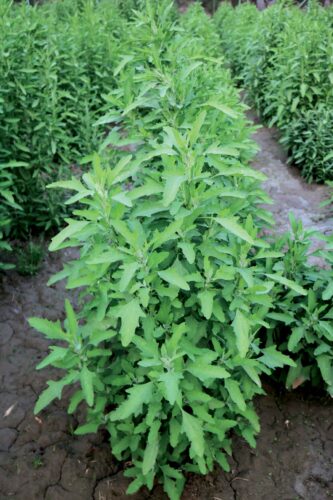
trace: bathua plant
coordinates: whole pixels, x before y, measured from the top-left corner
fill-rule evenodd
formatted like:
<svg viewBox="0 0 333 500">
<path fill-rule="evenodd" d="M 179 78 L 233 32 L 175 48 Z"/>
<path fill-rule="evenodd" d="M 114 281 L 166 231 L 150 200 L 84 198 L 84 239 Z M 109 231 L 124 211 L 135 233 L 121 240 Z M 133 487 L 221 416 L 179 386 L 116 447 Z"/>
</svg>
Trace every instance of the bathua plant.
<svg viewBox="0 0 333 500">
<path fill-rule="evenodd" d="M 264 332 L 266 345 L 276 345 L 280 351 L 291 357 L 295 362 L 295 366 L 284 369 L 280 372 L 279 377 L 284 383 L 288 389 L 295 388 L 306 382 L 318 387 L 324 386 L 330 395 L 333 396 L 333 316 L 332 299 L 333 295 L 332 248 L 332 236 L 325 237 L 312 230 L 305 230 L 301 222 L 290 215 L 291 231 L 280 237 L 275 243 L 274 248 L 278 251 L 282 251 L 284 256 L 271 263 L 273 270 L 278 272 L 302 285 L 308 291 L 307 296 L 296 295 L 293 291 L 285 288 L 282 282 L 273 289 L 273 301 L 274 307 L 267 315 L 266 319 L 270 324 L 270 328 Z M 326 239 L 324 249 L 311 250 L 314 238 Z M 315 256 L 320 263 L 314 266 L 310 260 Z"/>
<path fill-rule="evenodd" d="M 92 168 L 80 179 L 58 182 L 53 186 L 75 191 L 67 203 L 81 203 L 63 231 L 53 238 L 50 250 L 79 246 L 80 258 L 68 264 L 49 283 L 66 278 L 68 290 L 82 287 L 80 309 L 76 314 L 68 300 L 65 305 L 67 317 L 64 324 L 33 317 L 29 323 L 57 344 L 50 347 L 50 354 L 38 365 L 39 369 L 52 365 L 66 372 L 60 380 L 51 380 L 37 401 L 35 412 L 41 411 L 56 398 L 60 398 L 64 387 L 70 385 L 75 388 L 67 410 L 72 414 L 83 401 L 87 409 L 86 422 L 74 431 L 78 435 L 96 431 L 102 426 L 109 430 L 112 452 L 118 459 L 132 462 L 125 474 L 133 479 L 127 493 L 132 493 L 145 485 L 151 490 L 158 479 L 171 499 L 180 499 L 186 472 L 208 473 L 216 462 L 228 471 L 227 454 L 231 453 L 230 428 L 254 446 L 259 424 L 252 402 L 254 395 L 263 393 L 259 376 L 285 364 L 295 365 L 288 357 L 278 352 L 274 345 L 262 346 L 259 334 L 271 305 L 271 289 L 282 279 L 279 273 L 266 273 L 264 265 L 256 263 L 277 256 L 257 235 L 269 215 L 258 207 L 267 198 L 260 188 L 261 174 L 245 165 L 253 152 L 239 103 L 232 108 L 236 93 L 217 61 L 205 57 L 203 45 L 196 60 L 188 60 L 188 53 L 204 43 L 200 35 L 201 13 L 192 14 L 191 23 L 197 18 L 196 38 L 192 38 L 175 24 L 173 11 L 168 18 L 165 2 L 158 5 L 148 2 L 146 19 L 139 15 L 137 31 L 132 31 L 138 48 L 120 62 L 125 72 L 120 80 L 121 88 L 109 98 L 115 108 L 101 123 L 117 121 L 98 153 L 86 159 Z M 136 133 L 136 153 L 132 156 L 109 145 L 124 144 L 118 133 L 122 127 L 131 135 Z M 300 294 L 307 292 L 285 277 L 283 282 Z M 208 102 L 203 90 L 204 74 L 210 94 Z M 220 96 L 213 95 L 214 88 L 220 90 Z M 147 41 L 142 45 L 139 36 Z"/>
<path fill-rule="evenodd" d="M 61 380 L 49 382 L 49 387 L 40 396 L 36 406 L 37 413 L 61 394 L 63 387 L 69 384 L 79 385 L 70 402 L 69 413 L 84 399 L 88 405 L 87 422 L 76 430 L 76 434 L 95 432 L 102 425 L 109 429 L 112 452 L 119 459 L 132 461 L 133 465 L 125 474 L 134 478 L 129 488 L 129 494 L 144 485 L 152 488 L 157 474 L 170 498 L 179 498 L 184 482 L 183 471 L 207 473 L 216 461 L 228 471 L 226 453 L 232 452 L 228 430 L 232 428 L 252 445 L 260 426 L 251 402 L 254 395 L 262 393 L 260 378 L 261 372 L 270 373 L 271 368 L 293 363 L 273 346 L 261 348 L 257 332 L 265 323 L 266 310 L 271 306 L 269 292 L 274 284 L 250 265 L 254 256 L 265 258 L 265 244 L 258 239 L 251 215 L 243 221 L 221 204 L 221 193 L 225 192 L 223 176 L 205 160 L 205 149 L 195 141 L 195 133 L 183 137 L 171 128 L 166 135 L 162 154 L 156 151 L 155 163 L 127 158 L 113 168 L 101 168 L 97 157 L 94 162 L 94 171 L 86 175 L 83 184 L 74 180 L 66 185 L 76 190 L 86 208 L 54 239 L 50 249 L 77 245 L 81 246 L 81 258 L 66 269 L 69 288 L 85 284 L 88 301 L 77 318 L 69 302 L 66 303 L 67 319 L 64 326 L 41 319 L 31 319 L 30 324 L 52 339 L 60 340 L 66 344 L 51 347 L 51 353 L 40 363 L 39 369 L 51 364 L 68 372 Z M 134 180 L 134 188 L 128 192 L 123 191 L 124 182 Z M 194 130 L 204 118 L 201 114 Z M 212 178 L 218 179 L 212 188 Z"/>
<path fill-rule="evenodd" d="M 4 164 L 0 164 L 0 250 L 1 254 L 11 251 L 11 247 L 8 241 L 6 241 L 9 235 L 12 221 L 11 214 L 13 209 L 20 211 L 23 209 L 16 203 L 13 192 L 13 188 L 15 176 L 14 177 L 13 170 L 15 167 L 20 168 L 24 168 L 26 165 L 18 162 L 11 162 Z M 0 261 L 0 271 L 13 268 L 14 264 Z"/>
</svg>

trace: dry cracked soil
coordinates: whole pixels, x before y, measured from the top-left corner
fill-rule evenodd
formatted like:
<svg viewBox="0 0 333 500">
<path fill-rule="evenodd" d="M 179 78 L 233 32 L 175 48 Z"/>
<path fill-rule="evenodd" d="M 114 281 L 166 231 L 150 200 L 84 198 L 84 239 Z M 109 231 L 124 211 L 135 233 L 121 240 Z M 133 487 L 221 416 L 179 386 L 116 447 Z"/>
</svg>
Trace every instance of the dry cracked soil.
<svg viewBox="0 0 333 500">
<path fill-rule="evenodd" d="M 45 386 L 47 380 L 57 375 L 55 370 L 45 369 L 37 372 L 34 367 L 47 354 L 48 342 L 28 326 L 27 317 L 42 316 L 54 320 L 63 317 L 64 290 L 62 284 L 46 287 L 48 277 L 60 269 L 63 261 L 70 257 L 70 251 L 46 256 L 42 271 L 36 277 L 24 278 L 13 272 L 5 274 L 0 285 L 0 500 L 127 500 L 166 499 L 159 486 L 151 492 L 141 491 L 130 498 L 125 492 L 128 482 L 123 476 L 122 465 L 112 458 L 106 435 L 102 433 L 77 438 L 72 432 L 81 418 L 80 414 L 74 417 L 66 415 L 66 398 L 51 405 L 38 416 L 34 416 L 33 409 L 37 396 Z M 325 500 L 333 498 L 333 436 L 332 403 L 327 399 L 299 392 L 280 394 L 267 387 L 267 395 L 256 400 L 255 404 L 261 419 L 262 430 L 255 451 L 239 438 L 235 438 L 230 474 L 217 469 L 205 477 L 189 476 L 182 500 L 198 499 L 207 500 Z M 262 149 L 253 165 L 267 174 L 266 188 L 276 203 L 273 207 L 279 231 L 288 227 L 288 212 L 291 208 L 306 224 L 328 232 L 332 225 L 325 212 L 317 207 L 327 194 L 323 186 L 308 186 L 301 180 L 297 172 L 287 166 L 285 158 L 277 142 L 274 129 L 261 128 L 254 136 Z"/>
</svg>

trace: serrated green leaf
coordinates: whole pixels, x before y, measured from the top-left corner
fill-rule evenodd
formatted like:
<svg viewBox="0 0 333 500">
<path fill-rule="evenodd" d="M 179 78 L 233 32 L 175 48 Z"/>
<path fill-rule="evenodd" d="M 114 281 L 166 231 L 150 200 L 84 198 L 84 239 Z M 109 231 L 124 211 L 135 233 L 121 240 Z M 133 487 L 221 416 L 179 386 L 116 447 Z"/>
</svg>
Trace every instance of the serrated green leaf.
<svg viewBox="0 0 333 500">
<path fill-rule="evenodd" d="M 229 156 L 238 158 L 239 156 L 239 151 L 236 149 L 231 147 L 225 146 L 210 146 L 206 151 L 207 156 L 208 155 L 216 155 Z"/>
<path fill-rule="evenodd" d="M 202 111 L 198 116 L 192 126 L 191 130 L 189 134 L 189 140 L 191 145 L 195 144 L 199 137 L 200 133 L 200 131 L 205 121 L 206 115 L 206 111 Z"/>
<path fill-rule="evenodd" d="M 52 351 L 49 355 L 45 357 L 43 361 L 39 363 L 36 367 L 37 370 L 41 369 L 47 366 L 63 359 L 66 355 L 68 351 L 66 348 L 59 347 L 55 346 L 53 346 L 50 348 Z"/>
<path fill-rule="evenodd" d="M 190 288 L 185 278 L 179 274 L 179 272 L 177 268 L 173 266 L 171 266 L 171 267 L 163 271 L 159 271 L 158 274 L 162 279 L 163 280 L 169 283 L 174 286 L 186 291 L 190 290 Z"/>
<path fill-rule="evenodd" d="M 122 345 L 125 347 L 129 345 L 132 340 L 136 330 L 139 325 L 139 319 L 146 316 L 141 307 L 138 299 L 133 299 L 127 303 L 117 307 L 116 317 L 121 318 L 121 327 L 120 332 Z"/>
<path fill-rule="evenodd" d="M 73 339 L 77 336 L 78 332 L 78 324 L 75 313 L 71 304 L 67 298 L 65 301 L 65 307 L 68 325 L 69 332 Z"/>
<path fill-rule="evenodd" d="M 58 381 L 51 381 L 47 382 L 49 387 L 41 393 L 36 403 L 34 410 L 34 414 L 37 414 L 52 402 L 56 398 L 60 399 L 61 397 L 62 391 L 64 387 L 74 381 L 76 377 L 76 373 L 72 373 Z"/>
<path fill-rule="evenodd" d="M 66 340 L 67 338 L 65 333 L 62 329 L 59 320 L 58 322 L 54 322 L 41 318 L 33 317 L 28 319 L 29 324 L 30 326 L 46 336 L 47 338 L 57 340 Z"/>
<path fill-rule="evenodd" d="M 204 436 L 202 426 L 200 420 L 186 412 L 187 411 L 182 410 L 182 428 L 191 444 L 191 448 L 195 454 L 199 457 L 203 457 L 204 453 L 205 444 L 204 440 Z"/>
<path fill-rule="evenodd" d="M 77 390 L 71 398 L 70 401 L 70 403 L 67 410 L 69 414 L 73 414 L 80 402 L 84 400 L 84 395 L 82 390 Z"/>
<path fill-rule="evenodd" d="M 198 295 L 199 301 L 200 299 L 202 313 L 206 319 L 210 319 L 213 311 L 214 299 L 216 292 L 211 290 L 205 290 L 201 292 Z"/>
<path fill-rule="evenodd" d="M 195 260 L 195 251 L 193 245 L 190 243 L 184 242 L 180 242 L 179 244 L 178 242 L 178 247 L 181 248 L 182 251 L 187 261 L 191 264 L 193 264 Z"/>
<path fill-rule="evenodd" d="M 285 365 L 292 366 L 292 367 L 296 366 L 294 362 L 287 356 L 278 351 L 275 346 L 271 346 L 266 348 L 262 349 L 263 355 L 258 358 L 260 361 L 270 368 L 282 367 Z"/>
<path fill-rule="evenodd" d="M 88 423 L 78 427 L 74 432 L 75 435 L 79 435 L 92 434 L 96 434 L 97 431 L 100 425 L 99 423 L 95 422 L 90 422 Z"/>
<path fill-rule="evenodd" d="M 229 394 L 232 401 L 238 406 L 241 411 L 245 411 L 246 407 L 246 404 L 243 396 L 241 392 L 240 387 L 238 382 L 234 380 L 229 379 L 225 381 L 225 386 Z"/>
<path fill-rule="evenodd" d="M 210 101 L 206 103 L 206 105 L 214 108 L 220 111 L 230 117 L 234 118 L 238 118 L 240 115 L 240 113 L 233 110 L 229 107 L 223 104 L 216 101 L 210 100 Z"/>
<path fill-rule="evenodd" d="M 170 443 L 173 448 L 174 448 L 178 445 L 181 429 L 181 425 L 177 419 L 176 418 L 172 418 L 169 422 L 170 434 Z"/>
<path fill-rule="evenodd" d="M 142 469 L 142 473 L 145 475 L 149 473 L 150 471 L 154 469 L 159 449 L 159 434 L 160 422 L 155 420 L 152 425 L 149 432 L 148 437 L 148 443 L 145 449 L 143 457 Z"/>
<path fill-rule="evenodd" d="M 143 478 L 139 476 L 130 483 L 126 491 L 127 496 L 128 495 L 131 495 L 137 492 L 145 483 L 143 480 Z"/>
<path fill-rule="evenodd" d="M 322 354 L 316 358 L 322 376 L 324 380 L 329 386 L 333 386 L 333 356 L 329 355 Z"/>
<path fill-rule="evenodd" d="M 293 281 L 290 280 L 278 274 L 266 274 L 266 277 L 275 281 L 291 289 L 297 293 L 301 295 L 307 295 L 307 291 L 302 287 Z"/>
<path fill-rule="evenodd" d="M 236 345 L 240 355 L 244 359 L 249 349 L 250 343 L 249 333 L 250 331 L 250 326 L 249 321 L 243 314 L 239 309 L 237 309 L 234 320 L 232 324 L 236 337 Z"/>
<path fill-rule="evenodd" d="M 215 219 L 218 224 L 219 224 L 228 231 L 234 235 L 247 242 L 251 244 L 254 244 L 254 240 L 252 238 L 244 228 L 238 223 L 236 218 L 232 217 L 227 217 L 229 218 L 223 217 L 224 218 L 219 217 Z"/>
<path fill-rule="evenodd" d="M 179 392 L 179 382 L 182 377 L 180 373 L 170 371 L 170 372 L 163 373 L 159 378 L 160 381 L 163 382 L 164 386 L 165 394 L 167 399 L 171 405 L 174 405 L 178 396 Z"/>
<path fill-rule="evenodd" d="M 250 378 L 260 387 L 261 387 L 261 381 L 258 373 L 255 367 L 250 365 L 244 364 L 244 362 L 241 366 Z"/>
<path fill-rule="evenodd" d="M 134 276 L 140 265 L 136 262 L 131 262 L 133 263 L 128 263 L 122 265 L 123 272 L 120 280 L 118 285 L 119 287 L 120 292 L 124 292 L 127 288 L 130 282 Z"/>
<path fill-rule="evenodd" d="M 293 328 L 290 336 L 288 340 L 288 350 L 292 352 L 293 352 L 303 337 L 305 332 L 305 328 L 301 326 Z"/>
<path fill-rule="evenodd" d="M 148 382 L 148 383 L 136 385 L 128 390 L 129 396 L 119 405 L 117 409 L 110 413 L 109 417 L 111 421 L 124 420 L 133 414 L 137 414 L 142 408 L 143 404 L 147 404 L 151 401 L 153 390 L 153 382 Z"/>
<path fill-rule="evenodd" d="M 82 221 L 68 220 L 68 226 L 61 231 L 56 236 L 52 238 L 49 248 L 50 251 L 56 251 L 64 241 L 69 238 L 76 235 L 90 223 L 89 221 Z"/>
<path fill-rule="evenodd" d="M 329 301 L 333 296 L 333 281 L 331 281 L 323 292 L 322 295 L 322 299 L 326 301 Z"/>
<path fill-rule="evenodd" d="M 189 363 L 186 368 L 191 374 L 198 378 L 202 381 L 205 381 L 209 379 L 224 379 L 230 377 L 229 373 L 226 369 L 221 366 L 204 364 L 197 362 Z"/>
</svg>

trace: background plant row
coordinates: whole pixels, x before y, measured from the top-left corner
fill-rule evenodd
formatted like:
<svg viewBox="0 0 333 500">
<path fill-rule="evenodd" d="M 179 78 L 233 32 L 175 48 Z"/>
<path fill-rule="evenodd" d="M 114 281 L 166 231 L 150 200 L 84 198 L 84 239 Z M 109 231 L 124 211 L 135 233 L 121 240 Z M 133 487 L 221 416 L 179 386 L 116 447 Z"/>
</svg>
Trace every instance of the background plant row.
<svg viewBox="0 0 333 500">
<path fill-rule="evenodd" d="M 333 31 L 333 7 L 325 9 L 315 2 L 310 2 L 306 9 L 281 1 L 260 13 L 254 5 L 245 3 L 234 9 L 228 3 L 223 3 L 215 15 L 215 23 L 218 28 L 224 50 L 229 60 L 233 73 L 244 87 L 250 100 L 270 126 L 276 125 L 281 133 L 281 141 L 288 153 L 290 162 L 298 166 L 305 178 L 309 181 L 322 182 L 333 178 Z"/>
<path fill-rule="evenodd" d="M 46 2 L 37 8 L 25 4 L 14 5 L 8 0 L 0 0 L 0 161 L 2 173 L 6 167 L 7 183 L 10 177 L 11 191 L 16 203 L 7 203 L 2 223 L 4 233 L 23 238 L 31 234 L 60 226 L 66 211 L 63 198 L 56 193 L 46 193 L 45 187 L 50 181 L 70 175 L 80 157 L 95 148 L 103 132 L 93 127 L 103 102 L 103 94 L 109 92 L 114 85 L 113 69 L 117 51 L 121 49 L 118 43 L 119 35 L 125 31 L 122 7 L 115 2 L 71 1 Z"/>
</svg>

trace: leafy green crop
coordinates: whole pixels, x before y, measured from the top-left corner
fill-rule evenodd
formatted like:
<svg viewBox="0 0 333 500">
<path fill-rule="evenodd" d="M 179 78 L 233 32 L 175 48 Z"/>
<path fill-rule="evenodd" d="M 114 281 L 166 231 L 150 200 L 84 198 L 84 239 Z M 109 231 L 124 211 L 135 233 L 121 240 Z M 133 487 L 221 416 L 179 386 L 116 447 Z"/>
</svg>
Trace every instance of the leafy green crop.
<svg viewBox="0 0 333 500">
<path fill-rule="evenodd" d="M 290 279 L 299 283 L 308 291 L 307 297 L 297 296 L 292 291 L 280 286 L 274 287 L 273 294 L 274 309 L 269 312 L 266 319 L 270 322 L 270 329 L 265 333 L 267 345 L 277 346 L 279 350 L 293 358 L 297 365 L 282 373 L 287 388 L 296 388 L 304 382 L 309 380 L 315 386 L 325 385 L 329 394 L 333 396 L 333 316 L 332 299 L 333 295 L 332 246 L 332 235 L 325 238 L 326 242 L 324 249 L 316 250 L 311 250 L 314 237 L 324 237 L 314 231 L 304 230 L 301 221 L 297 221 L 291 216 L 291 233 L 287 233 L 275 242 L 275 249 L 284 253 L 283 259 L 277 259 L 272 265 L 273 269 Z M 314 257 L 319 258 L 319 265 L 313 265 L 311 261 Z"/>
<path fill-rule="evenodd" d="M 51 188 L 64 188 L 74 192 L 68 203 L 80 203 L 62 231 L 52 239 L 50 250 L 78 246 L 81 255 L 50 280 L 50 284 L 66 278 L 68 289 L 82 288 L 79 313 L 66 301 L 66 319 L 63 325 L 39 318 L 30 318 L 30 324 L 50 339 L 62 342 L 49 348 L 51 353 L 38 365 L 39 369 L 52 365 L 67 372 L 60 380 L 48 382 L 48 387 L 39 397 L 34 411 L 39 412 L 61 394 L 65 385 L 75 386 L 68 410 L 71 414 L 83 400 L 87 408 L 86 423 L 76 429 L 76 434 L 95 432 L 101 426 L 108 428 L 113 455 L 132 464 L 124 473 L 133 479 L 127 493 L 133 493 L 145 484 L 151 490 L 156 476 L 171 499 L 179 499 L 184 485 L 184 472 L 207 473 L 216 462 L 228 471 L 227 454 L 231 453 L 230 429 L 239 434 L 253 447 L 260 424 L 251 401 L 256 394 L 263 394 L 259 376 L 283 365 L 295 366 L 294 362 L 271 345 L 263 346 L 259 334 L 263 327 L 270 327 L 265 318 L 272 305 L 272 290 L 278 282 L 292 289 L 296 296 L 306 294 L 304 289 L 278 271 L 266 274 L 264 262 L 281 256 L 257 235 L 271 220 L 271 215 L 260 206 L 269 200 L 259 185 L 264 176 L 247 165 L 257 149 L 249 138 L 252 131 L 244 117 L 244 110 L 221 59 L 208 50 L 216 36 L 211 23 L 196 4 L 180 20 L 169 2 L 147 2 L 145 11 L 139 12 L 129 26 L 126 45 L 115 70 L 119 86 L 107 98 L 109 109 L 98 124 L 111 127 L 98 152 L 84 159 L 91 169 L 81 177 L 54 183 Z"/>
<path fill-rule="evenodd" d="M 14 209 L 20 212 L 21 207 L 17 204 L 13 194 L 13 186 L 15 177 L 13 171 L 14 168 L 24 168 L 26 165 L 22 163 L 16 163 L 12 162 L 7 164 L 0 164 L 0 250 L 1 254 L 11 251 L 11 246 L 6 239 L 8 236 L 12 222 L 11 215 L 11 211 Z M 0 261 L 0 271 L 12 268 L 14 265 Z"/>
<path fill-rule="evenodd" d="M 60 178 L 69 177 L 79 158 L 96 147 L 103 132 L 96 129 L 93 125 L 104 102 L 102 95 L 114 87 L 113 66 L 118 48 L 117 41 L 125 24 L 113 2 L 73 1 L 46 2 L 43 6 L 34 7 L 24 4 L 14 5 L 8 0 L 0 0 L 0 162 L 18 161 L 27 163 L 27 168 L 16 169 L 13 190 L 22 210 L 12 213 L 13 224 L 11 230 L 16 235 L 26 235 L 35 230 L 41 231 L 60 226 L 66 211 L 63 198 L 59 193 L 46 193 L 44 188 L 47 184 Z"/>
<path fill-rule="evenodd" d="M 271 127 L 276 124 L 281 132 L 281 141 L 289 155 L 289 160 L 299 166 L 306 180 L 322 182 L 333 178 L 332 157 L 333 144 L 331 130 L 333 99 L 332 84 L 333 80 L 332 63 L 333 49 L 332 26 L 332 8 L 324 9 L 312 1 L 305 11 L 285 2 L 279 2 L 262 12 L 258 12 L 254 6 L 244 4 L 235 9 L 228 6 L 222 6 L 215 16 L 215 21 L 220 31 L 223 46 L 231 62 L 231 67 L 244 86 L 251 100 Z"/>
</svg>

